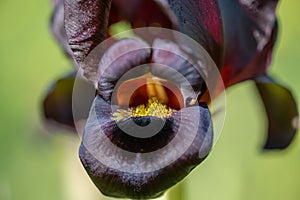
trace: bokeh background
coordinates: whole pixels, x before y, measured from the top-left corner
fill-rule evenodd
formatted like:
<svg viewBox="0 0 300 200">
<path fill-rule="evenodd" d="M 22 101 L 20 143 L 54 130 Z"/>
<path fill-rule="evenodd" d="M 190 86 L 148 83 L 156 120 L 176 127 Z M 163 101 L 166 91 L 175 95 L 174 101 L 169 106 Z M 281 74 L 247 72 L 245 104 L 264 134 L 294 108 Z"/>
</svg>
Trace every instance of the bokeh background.
<svg viewBox="0 0 300 200">
<path fill-rule="evenodd" d="M 79 161 L 77 154 L 80 139 L 63 130 L 52 130 L 53 134 L 43 126 L 41 115 L 41 101 L 49 83 L 62 74 L 71 70 L 71 63 L 67 60 L 49 32 L 49 22 L 51 11 L 51 3 L 47 1 L 34 0 L 22 1 L 0 0 L 0 171 L 0 200 L 89 200 L 104 199 L 90 181 Z M 193 200 L 199 199 L 208 200 L 300 200 L 300 150 L 299 135 L 287 150 L 280 152 L 263 152 L 261 148 L 265 139 L 266 121 L 261 103 L 257 97 L 257 93 L 252 82 L 245 82 L 229 89 L 227 93 L 227 116 L 223 133 L 208 159 L 198 167 L 181 183 L 184 199 Z M 300 1 L 296 0 L 280 1 L 278 12 L 280 24 L 280 33 L 271 70 L 271 74 L 284 84 L 288 85 L 293 91 L 299 103 L 300 101 L 300 55 L 300 45 L 299 41 L 300 33 L 299 14 Z"/>
</svg>

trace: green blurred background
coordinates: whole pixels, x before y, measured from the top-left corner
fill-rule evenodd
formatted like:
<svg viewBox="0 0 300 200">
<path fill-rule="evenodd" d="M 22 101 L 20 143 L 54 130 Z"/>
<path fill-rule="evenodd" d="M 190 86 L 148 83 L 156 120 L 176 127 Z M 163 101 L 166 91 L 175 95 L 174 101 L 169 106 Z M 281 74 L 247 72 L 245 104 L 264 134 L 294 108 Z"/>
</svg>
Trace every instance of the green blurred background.
<svg viewBox="0 0 300 200">
<path fill-rule="evenodd" d="M 47 1 L 32 0 L 23 1 L 0 0 L 0 7 L 0 127 L 0 200 L 79 200 L 86 199 L 90 200 L 103 199 L 86 175 L 78 160 L 77 151 L 79 144 L 79 139 L 68 134 L 63 134 L 62 130 L 57 130 L 52 134 L 44 128 L 41 118 L 41 100 L 49 83 L 57 77 L 71 69 L 71 65 L 57 45 L 49 32 L 49 20 L 51 12 L 51 3 Z M 227 116 L 223 133 L 210 156 L 202 165 L 195 169 L 182 185 L 184 189 L 184 199 L 193 200 L 199 199 L 211 200 L 300 200 L 300 145 L 298 136 L 289 148 L 282 152 L 262 152 L 261 148 L 265 137 L 266 121 L 262 107 L 252 83 L 247 82 L 228 89 L 227 95 Z M 300 55 L 300 45 L 299 41 L 300 33 L 299 14 L 300 1 L 296 0 L 281 1 L 278 12 L 280 20 L 280 33 L 271 70 L 271 74 L 290 87 L 299 101 L 300 97 Z"/>
</svg>

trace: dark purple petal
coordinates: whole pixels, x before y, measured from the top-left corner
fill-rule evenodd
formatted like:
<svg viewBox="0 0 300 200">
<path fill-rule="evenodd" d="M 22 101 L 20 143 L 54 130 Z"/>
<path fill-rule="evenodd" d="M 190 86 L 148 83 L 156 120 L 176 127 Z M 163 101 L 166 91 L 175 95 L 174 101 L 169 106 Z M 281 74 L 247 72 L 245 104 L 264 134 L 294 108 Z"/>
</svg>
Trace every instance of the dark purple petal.
<svg viewBox="0 0 300 200">
<path fill-rule="evenodd" d="M 56 81 L 51 87 L 47 93 L 45 98 L 43 104 L 44 115 L 47 120 L 56 122 L 70 127 L 75 128 L 74 123 L 72 111 L 72 92 L 76 74 L 76 72 L 72 72 L 72 73 Z"/>
<path fill-rule="evenodd" d="M 67 55 L 72 58 L 73 53 L 69 45 L 65 29 L 64 22 L 64 4 L 62 0 L 59 0 L 54 2 L 55 8 L 54 6 L 54 11 L 51 18 L 51 30 L 54 36 L 58 43 Z"/>
<path fill-rule="evenodd" d="M 98 96 L 97 96 L 92 107 L 92 111 L 89 117 L 80 149 L 79 153 L 81 161 L 94 183 L 105 195 L 122 198 L 143 199 L 153 198 L 162 194 L 166 190 L 188 175 L 191 170 L 205 159 L 211 148 L 212 144 L 212 125 L 210 113 L 207 107 L 195 106 L 183 109 L 172 115 L 161 132 L 165 136 L 159 137 L 156 135 L 149 138 L 137 138 L 131 137 L 121 130 L 112 119 L 112 109 L 110 105 Z M 157 167 L 165 160 L 173 157 L 179 152 L 179 158 L 165 166 Z M 181 152 L 181 147 L 186 140 L 191 140 L 191 144 L 186 151 Z M 142 127 L 148 123 L 147 119 L 142 122 L 136 119 L 132 123 Z M 197 113 L 201 116 L 198 125 L 192 116 Z M 161 149 L 163 153 L 157 153 L 152 156 L 147 156 L 150 152 L 154 152 Z M 194 139 L 193 135 L 194 127 L 197 132 Z M 171 145 L 165 146 L 170 143 L 170 139 L 174 141 Z M 145 172 L 143 171 L 146 169 L 155 169 Z M 143 130 L 137 134 L 144 134 Z M 172 138 L 178 134 L 176 140 Z M 156 140 L 162 140 L 158 142 L 153 142 Z M 144 151 L 149 152 L 144 155 Z"/>
<path fill-rule="evenodd" d="M 195 40 L 202 45 L 211 56 L 220 70 L 222 66 L 223 56 L 223 32 L 221 15 L 218 4 L 215 0 L 196 0 L 198 1 L 188 0 L 184 1 L 180 0 L 168 0 L 170 7 L 174 13 L 176 17 L 178 22 L 179 30 L 186 34 Z"/>
<path fill-rule="evenodd" d="M 67 35 L 69 40 L 69 44 L 73 52 L 75 58 L 78 63 L 85 70 L 85 74 L 88 78 L 92 72 L 96 73 L 99 61 L 100 58 L 96 58 L 90 62 L 86 65 L 83 63 L 87 55 L 99 44 L 106 39 L 107 28 L 110 8 L 111 4 L 111 0 L 96 0 L 92 1 L 80 0 L 65 0 L 65 27 Z"/>
<path fill-rule="evenodd" d="M 294 98 L 292 94 L 289 90 L 282 86 L 269 79 L 265 78 L 261 78 L 256 80 L 256 85 L 263 102 L 267 114 L 268 120 L 268 134 L 266 142 L 264 149 L 283 149 L 287 147 L 292 141 L 296 134 L 298 129 L 298 125 L 299 115 L 297 110 L 297 106 Z"/>
<path fill-rule="evenodd" d="M 265 73 L 270 62 L 272 51 L 277 34 L 276 11 L 277 0 L 231 0 L 225 1 L 219 0 L 220 8 L 221 8 L 224 25 L 225 37 L 225 59 L 222 74 L 226 86 L 228 86 L 247 79 L 256 77 Z"/>
<path fill-rule="evenodd" d="M 75 71 L 59 79 L 52 85 L 47 93 L 45 98 L 43 102 L 43 112 L 45 119 L 49 122 L 54 122 L 74 129 L 75 127 L 72 109 L 77 109 L 77 117 L 76 115 L 77 120 L 82 120 L 80 119 L 86 120 L 88 116 L 89 110 L 92 102 L 88 101 L 87 96 L 91 96 L 91 94 L 95 93 L 93 86 L 86 81 L 79 78 L 77 79 L 76 88 L 78 91 L 73 95 L 73 89 L 76 76 L 77 72 Z"/>
</svg>

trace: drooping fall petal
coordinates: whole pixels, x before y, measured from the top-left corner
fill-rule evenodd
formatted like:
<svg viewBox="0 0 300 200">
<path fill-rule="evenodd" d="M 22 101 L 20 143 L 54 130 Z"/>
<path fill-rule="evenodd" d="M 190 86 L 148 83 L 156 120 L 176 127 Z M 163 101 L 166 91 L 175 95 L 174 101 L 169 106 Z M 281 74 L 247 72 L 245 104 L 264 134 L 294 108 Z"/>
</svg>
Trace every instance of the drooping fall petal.
<svg viewBox="0 0 300 200">
<path fill-rule="evenodd" d="M 258 90 L 265 108 L 268 119 L 268 134 L 264 149 L 284 149 L 290 144 L 294 137 L 298 129 L 299 117 L 295 100 L 292 94 L 289 90 L 282 86 L 278 84 L 269 78 L 264 77 L 256 80 L 256 86 Z"/>
<path fill-rule="evenodd" d="M 97 96 L 93 104 L 86 127 L 82 143 L 79 152 L 81 161 L 96 186 L 106 195 L 121 198 L 144 199 L 154 198 L 163 194 L 163 192 L 185 177 L 193 168 L 203 161 L 209 152 L 212 146 L 212 124 L 209 109 L 205 106 L 195 106 L 182 109 L 167 119 L 160 119 L 153 117 L 150 121 L 156 121 L 160 124 L 164 124 L 164 128 L 158 133 L 151 137 L 143 138 L 131 137 L 124 129 L 128 128 L 137 132 L 137 134 L 142 135 L 152 132 L 154 127 L 147 128 L 149 121 L 148 117 L 144 117 L 140 120 L 131 118 L 125 119 L 118 124 L 111 119 L 112 115 L 112 109 L 111 105 L 104 101 L 101 97 Z M 191 116 L 200 116 L 198 125 Z M 190 143 L 186 150 L 182 147 Z M 169 164 L 169 162 L 178 156 L 179 157 Z M 193 131 L 197 131 L 195 137 L 193 135 Z"/>
</svg>

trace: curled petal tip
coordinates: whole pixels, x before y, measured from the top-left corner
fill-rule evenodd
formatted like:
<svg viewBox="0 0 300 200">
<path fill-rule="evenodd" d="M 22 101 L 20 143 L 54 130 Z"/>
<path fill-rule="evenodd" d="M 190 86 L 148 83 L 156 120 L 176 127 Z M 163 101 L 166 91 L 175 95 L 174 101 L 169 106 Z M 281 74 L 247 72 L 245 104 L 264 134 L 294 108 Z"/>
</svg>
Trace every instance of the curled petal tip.
<svg viewBox="0 0 300 200">
<path fill-rule="evenodd" d="M 263 149 L 283 149 L 289 146 L 293 140 L 298 130 L 298 117 L 299 115 L 296 102 L 292 94 L 289 90 L 282 86 L 269 79 L 269 82 L 261 81 L 256 83 L 257 88 L 264 104 L 268 119 L 268 133 L 266 143 Z"/>
</svg>

